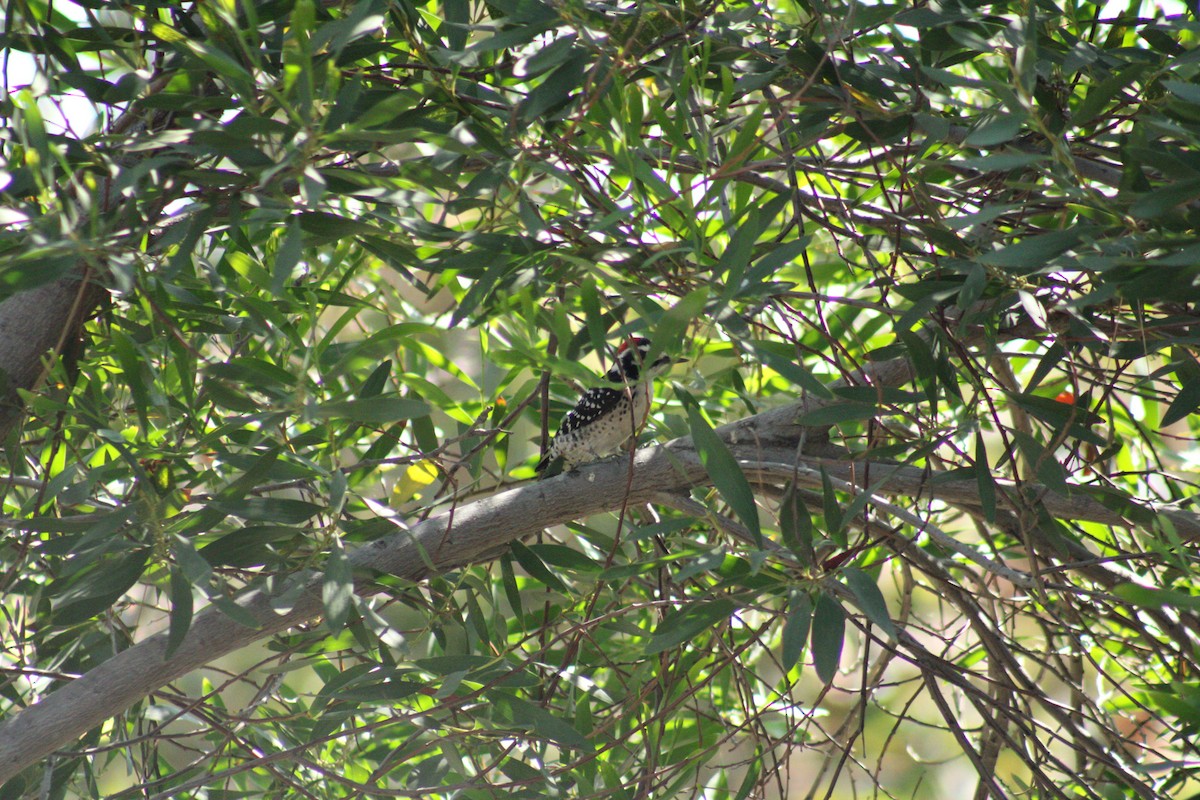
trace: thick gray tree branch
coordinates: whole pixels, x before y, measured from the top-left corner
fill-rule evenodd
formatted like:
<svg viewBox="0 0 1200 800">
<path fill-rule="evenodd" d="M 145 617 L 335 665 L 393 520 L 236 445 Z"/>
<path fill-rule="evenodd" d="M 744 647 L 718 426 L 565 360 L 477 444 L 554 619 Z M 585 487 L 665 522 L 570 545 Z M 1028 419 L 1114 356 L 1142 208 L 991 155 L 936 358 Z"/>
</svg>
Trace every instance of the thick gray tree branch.
<svg viewBox="0 0 1200 800">
<path fill-rule="evenodd" d="M 351 557 L 355 568 L 385 573 L 416 582 L 432 574 L 490 558 L 508 543 L 551 526 L 619 508 L 623 503 L 650 503 L 663 492 L 678 492 L 710 481 L 689 437 L 637 452 L 632 464 L 623 458 L 603 462 L 549 480 L 524 485 L 463 506 L 355 550 Z M 257 628 L 244 627 L 213 607 L 198 615 L 181 646 L 168 659 L 166 632 L 150 637 L 54 692 L 0 726 L 0 784 L 167 683 L 244 646 L 322 615 L 321 576 L 305 576 L 303 590 L 284 614 L 274 610 L 273 595 L 256 589 L 237 600 L 260 624 Z M 745 466 L 749 479 L 776 486 L 793 475 L 789 465 L 799 464 L 806 483 L 813 470 L 822 468 L 843 480 L 882 495 L 918 497 L 964 506 L 979 505 L 977 489 L 971 481 L 936 482 L 929 473 L 917 468 L 847 462 L 828 457 L 836 452 L 820 429 L 807 429 L 794 422 L 799 412 L 831 402 L 801 401 L 726 425 L 717 431 Z M 1014 497 L 1027 497 L 1032 490 L 1051 515 L 1127 526 L 1130 521 L 1088 497 L 1062 497 L 1033 486 L 1018 494 L 1015 486 L 1002 484 L 997 501 L 1005 510 L 1022 511 Z M 909 376 L 908 364 L 889 362 L 875 366 L 864 380 L 881 385 L 903 383 Z M 1200 515 L 1159 508 L 1183 538 L 1200 539 Z"/>
</svg>

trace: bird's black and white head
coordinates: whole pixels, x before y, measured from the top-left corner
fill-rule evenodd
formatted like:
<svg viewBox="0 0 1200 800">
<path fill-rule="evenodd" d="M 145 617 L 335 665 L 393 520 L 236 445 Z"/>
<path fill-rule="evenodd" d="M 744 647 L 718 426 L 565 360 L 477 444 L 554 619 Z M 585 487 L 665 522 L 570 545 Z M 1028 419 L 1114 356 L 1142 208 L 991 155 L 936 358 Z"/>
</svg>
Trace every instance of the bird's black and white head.
<svg viewBox="0 0 1200 800">
<path fill-rule="evenodd" d="M 651 364 L 645 363 L 651 348 L 651 341 L 642 337 L 633 337 L 620 344 L 615 362 L 606 374 L 608 380 L 618 383 L 634 383 L 641 380 L 652 379 L 667 369 L 675 360 L 665 354 L 659 354 Z"/>
</svg>

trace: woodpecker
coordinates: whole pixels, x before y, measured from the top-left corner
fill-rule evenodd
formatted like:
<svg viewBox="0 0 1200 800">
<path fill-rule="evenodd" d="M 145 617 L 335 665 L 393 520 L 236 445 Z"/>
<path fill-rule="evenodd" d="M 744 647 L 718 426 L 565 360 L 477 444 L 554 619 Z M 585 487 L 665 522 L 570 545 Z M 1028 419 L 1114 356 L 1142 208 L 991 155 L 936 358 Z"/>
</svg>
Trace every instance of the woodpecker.
<svg viewBox="0 0 1200 800">
<path fill-rule="evenodd" d="M 581 397 L 572 411 L 565 416 L 546 453 L 535 469 L 542 475 L 551 463 L 561 456 L 564 470 L 573 470 L 576 466 L 598 460 L 617 450 L 636 435 L 646 422 L 650 406 L 653 379 L 675 363 L 681 362 L 662 354 L 649 366 L 644 363 L 651 347 L 649 339 L 635 337 L 621 344 L 614 363 L 605 376 L 615 387 L 600 387 L 588 389 Z"/>
</svg>

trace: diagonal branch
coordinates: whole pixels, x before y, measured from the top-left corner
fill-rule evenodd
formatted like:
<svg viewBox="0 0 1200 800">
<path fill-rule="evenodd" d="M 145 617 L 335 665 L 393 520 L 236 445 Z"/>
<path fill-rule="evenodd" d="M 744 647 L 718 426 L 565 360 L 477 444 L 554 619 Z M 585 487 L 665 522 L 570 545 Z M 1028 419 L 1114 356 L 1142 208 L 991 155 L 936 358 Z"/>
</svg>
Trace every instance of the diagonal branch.
<svg viewBox="0 0 1200 800">
<path fill-rule="evenodd" d="M 632 463 L 623 458 L 599 463 L 544 481 L 527 484 L 465 505 L 406 529 L 398 523 L 399 530 L 352 553 L 351 562 L 356 569 L 384 573 L 415 582 L 435 574 L 491 558 L 509 543 L 548 527 L 633 504 L 652 503 L 665 492 L 677 492 L 711 482 L 689 437 L 638 452 Z M 246 627 L 212 607 L 198 615 L 180 647 L 168 658 L 166 631 L 133 646 L 0 725 L 0 785 L 170 681 L 242 647 L 320 616 L 322 576 L 308 573 L 282 589 L 249 591 L 236 602 L 258 622 L 258 628 Z M 800 401 L 720 427 L 717 431 L 748 466 L 748 477 L 774 485 L 786 481 L 801 467 L 806 474 L 819 469 L 860 486 L 863 465 L 829 459 L 836 451 L 819 429 L 804 428 L 794 421 L 800 413 L 835 401 Z M 878 494 L 933 497 L 955 505 L 979 506 L 978 492 L 972 481 L 932 482 L 930 473 L 916 468 L 877 465 L 870 474 L 885 476 L 865 489 Z M 1126 519 L 1088 497 L 1062 497 L 1041 491 L 1041 500 L 1050 514 L 1128 526 Z M 908 365 L 885 362 L 872 366 L 864 382 L 886 385 L 907 380 Z M 1200 516 L 1163 509 L 1182 538 L 1200 539 Z M 287 594 L 288 610 L 277 612 L 274 601 Z M 371 590 L 364 580 L 361 591 Z"/>
</svg>

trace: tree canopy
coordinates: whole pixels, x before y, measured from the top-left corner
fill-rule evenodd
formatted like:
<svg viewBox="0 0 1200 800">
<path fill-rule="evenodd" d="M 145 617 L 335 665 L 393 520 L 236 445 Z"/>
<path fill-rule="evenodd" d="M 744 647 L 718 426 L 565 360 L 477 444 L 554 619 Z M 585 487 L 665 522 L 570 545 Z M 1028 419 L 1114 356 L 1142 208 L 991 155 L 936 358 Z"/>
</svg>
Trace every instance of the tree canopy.
<svg viewBox="0 0 1200 800">
<path fill-rule="evenodd" d="M 1036 0 L 641 2 L 558 0 L 101 2 L 14 0 L 4 7 L 0 203 L 0 522 L 0 797 L 780 798 L 784 797 L 1169 798 L 1200 792 L 1200 512 L 1194 510 L 1200 377 L 1200 29 L 1194 5 Z M 639 450 L 537 482 L 532 467 L 562 415 L 635 334 L 681 363 L 663 380 Z"/>
</svg>

